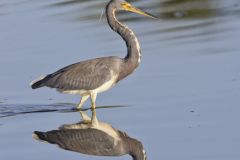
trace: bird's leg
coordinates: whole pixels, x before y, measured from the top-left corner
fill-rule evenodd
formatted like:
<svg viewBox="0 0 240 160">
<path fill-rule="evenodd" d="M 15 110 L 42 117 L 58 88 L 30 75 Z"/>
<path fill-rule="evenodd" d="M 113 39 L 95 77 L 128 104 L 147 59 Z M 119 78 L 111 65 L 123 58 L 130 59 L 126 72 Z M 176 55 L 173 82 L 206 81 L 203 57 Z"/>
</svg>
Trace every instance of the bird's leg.
<svg viewBox="0 0 240 160">
<path fill-rule="evenodd" d="M 90 122 L 91 120 L 91 118 L 83 111 L 81 111 L 81 109 L 84 103 L 89 97 L 89 95 L 86 95 L 82 96 L 82 97 L 79 104 L 78 103 L 77 109 L 79 110 L 79 114 L 80 113 L 82 118 L 84 122 Z"/>
<path fill-rule="evenodd" d="M 90 94 L 91 98 L 91 105 L 92 109 L 95 109 L 96 107 L 95 103 L 97 95 L 96 93 L 92 93 Z"/>
<path fill-rule="evenodd" d="M 91 122 L 91 118 L 89 117 L 85 111 L 79 111 L 79 113 L 80 113 L 84 123 L 88 123 Z"/>
<path fill-rule="evenodd" d="M 98 120 L 96 114 L 96 110 L 94 107 L 92 110 L 92 122 L 91 126 L 95 128 L 99 127 L 98 126 Z"/>
<path fill-rule="evenodd" d="M 89 95 L 83 95 L 78 105 L 77 104 L 77 108 L 79 111 L 82 107 L 84 103 L 89 97 Z"/>
<path fill-rule="evenodd" d="M 92 127 L 97 127 L 98 126 L 98 122 L 96 114 L 96 107 L 95 103 L 97 95 L 96 93 L 92 93 L 91 95 L 91 99 L 92 111 L 92 116 L 91 120 L 92 124 Z"/>
</svg>

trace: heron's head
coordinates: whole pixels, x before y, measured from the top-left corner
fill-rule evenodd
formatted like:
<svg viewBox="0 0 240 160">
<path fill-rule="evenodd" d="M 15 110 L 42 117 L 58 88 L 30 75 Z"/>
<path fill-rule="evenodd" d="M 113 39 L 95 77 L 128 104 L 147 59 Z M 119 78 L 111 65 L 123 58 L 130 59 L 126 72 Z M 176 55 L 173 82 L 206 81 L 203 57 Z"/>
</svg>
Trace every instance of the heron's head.
<svg viewBox="0 0 240 160">
<path fill-rule="evenodd" d="M 145 151 L 141 142 L 135 139 L 130 139 L 131 141 L 129 144 L 131 149 L 130 154 L 132 156 L 133 160 L 147 160 L 147 158 L 146 151 Z"/>
<path fill-rule="evenodd" d="M 134 154 L 131 155 L 133 159 L 134 160 L 147 160 L 147 158 L 145 150 L 143 149 L 144 150 L 140 150 L 137 152 L 138 153 L 134 155 Z"/>
<path fill-rule="evenodd" d="M 155 16 L 142 10 L 137 8 L 133 6 L 129 3 L 124 0 L 111 0 L 110 3 L 114 4 L 117 10 L 123 10 L 132 12 L 142 15 L 153 18 L 157 19 L 159 18 Z"/>
</svg>

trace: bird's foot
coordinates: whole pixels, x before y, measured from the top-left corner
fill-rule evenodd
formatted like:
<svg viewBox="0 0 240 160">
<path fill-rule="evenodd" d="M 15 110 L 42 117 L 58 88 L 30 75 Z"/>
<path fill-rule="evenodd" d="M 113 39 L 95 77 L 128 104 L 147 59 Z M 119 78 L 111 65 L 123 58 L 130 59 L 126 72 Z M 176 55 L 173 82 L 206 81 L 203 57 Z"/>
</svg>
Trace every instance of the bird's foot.
<svg viewBox="0 0 240 160">
<path fill-rule="evenodd" d="M 81 111 L 82 110 L 82 106 L 77 105 L 76 108 L 77 111 Z"/>
</svg>

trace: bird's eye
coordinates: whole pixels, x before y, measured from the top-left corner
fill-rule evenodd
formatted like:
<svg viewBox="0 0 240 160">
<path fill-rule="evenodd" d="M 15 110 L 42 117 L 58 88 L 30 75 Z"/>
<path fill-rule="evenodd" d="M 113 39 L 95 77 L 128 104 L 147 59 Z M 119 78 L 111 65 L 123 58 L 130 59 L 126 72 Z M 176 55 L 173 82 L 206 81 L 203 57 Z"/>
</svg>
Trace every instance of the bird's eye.
<svg viewBox="0 0 240 160">
<path fill-rule="evenodd" d="M 124 9 L 129 8 L 130 8 L 131 5 L 128 3 L 123 3 L 121 4 Z"/>
</svg>

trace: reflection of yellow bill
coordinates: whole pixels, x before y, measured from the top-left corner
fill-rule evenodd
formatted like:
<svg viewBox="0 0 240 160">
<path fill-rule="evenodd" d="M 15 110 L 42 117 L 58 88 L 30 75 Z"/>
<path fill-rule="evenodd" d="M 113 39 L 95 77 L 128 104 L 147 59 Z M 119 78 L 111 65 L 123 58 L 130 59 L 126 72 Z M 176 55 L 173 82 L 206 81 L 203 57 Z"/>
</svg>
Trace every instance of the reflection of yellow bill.
<svg viewBox="0 0 240 160">
<path fill-rule="evenodd" d="M 141 10 L 135 7 L 134 8 L 131 4 L 124 2 L 126 3 L 123 3 L 121 4 L 123 9 L 127 11 L 129 11 L 140 14 L 146 16 L 157 19 L 159 18 L 151 14 Z"/>
</svg>

